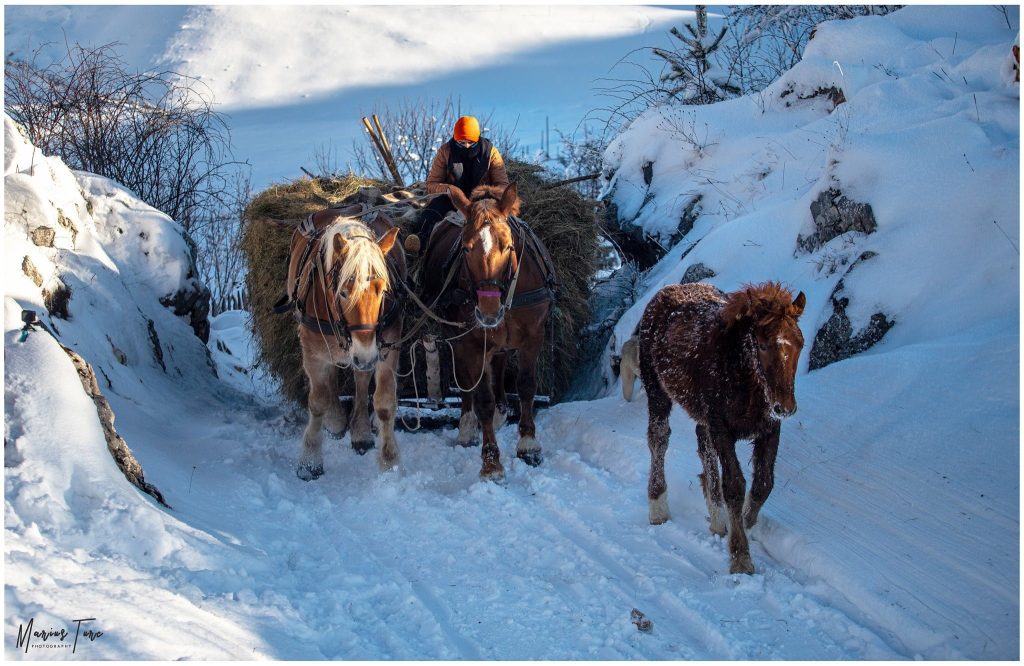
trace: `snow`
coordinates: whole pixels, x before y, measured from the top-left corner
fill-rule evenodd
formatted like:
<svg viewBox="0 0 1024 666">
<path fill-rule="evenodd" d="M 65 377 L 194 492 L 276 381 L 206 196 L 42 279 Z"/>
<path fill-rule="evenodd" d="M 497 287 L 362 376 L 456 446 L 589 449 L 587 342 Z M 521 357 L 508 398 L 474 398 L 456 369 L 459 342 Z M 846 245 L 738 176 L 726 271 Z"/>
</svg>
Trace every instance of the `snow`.
<svg viewBox="0 0 1024 666">
<path fill-rule="evenodd" d="M 806 292 L 805 346 L 795 387 L 800 410 L 783 424 L 775 488 L 750 536 L 756 575 L 730 575 L 727 541 L 709 533 L 691 420 L 676 408 L 667 460 L 669 523 L 648 525 L 645 395 L 624 403 L 617 381 L 595 400 L 564 403 L 540 412 L 536 427 L 546 460 L 536 469 L 515 460 L 515 427 L 497 432 L 508 480 L 502 485 L 479 481 L 480 449 L 453 447 L 456 430 L 400 432 L 401 468 L 381 475 L 373 455 L 355 455 L 347 437 L 325 447 L 325 476 L 307 484 L 294 475 L 306 416 L 277 400 L 272 382 L 256 370 L 245 312 L 227 312 L 212 320 L 208 348 L 159 299 L 187 283 L 188 256 L 179 225 L 111 181 L 71 170 L 36 150 L 5 120 L 4 340 L 5 422 L 5 657 L 70 659 L 72 646 L 17 648 L 18 626 L 72 631 L 78 618 L 102 636 L 77 640 L 74 659 L 1017 659 L 1019 655 L 1019 88 L 1001 73 L 1016 35 L 990 7 L 910 7 L 895 14 L 823 25 L 800 64 L 761 97 L 696 108 L 653 110 L 633 123 L 608 151 L 609 196 L 648 231 L 668 237 L 692 194 L 703 193 L 703 216 L 648 275 L 644 296 L 618 322 L 615 339 L 625 342 L 653 294 L 700 260 L 718 273 L 710 282 L 725 290 L 771 277 Z M 878 346 L 810 373 L 807 360 L 814 335 L 830 314 L 829 297 L 841 277 L 855 330 L 880 308 L 897 322 Z M 108 454 L 96 410 L 58 341 L 89 360 L 117 417 L 115 426 L 173 509 L 163 509 L 127 483 Z M 841 237 L 810 254 L 796 252 L 796 238 L 811 230 L 809 203 L 830 186 L 873 206 L 878 231 Z M 848 101 L 835 110 L 821 98 L 784 106 L 787 85 L 811 91 L 824 83 L 841 86 Z M 71 288 L 68 320 L 48 318 L 41 293 L 58 279 Z M 35 309 L 55 334 L 37 330 L 20 343 L 21 309 Z M 29 234 L 41 225 L 55 229 L 54 247 L 34 245 Z M 634 607 L 654 623 L 650 633 L 639 632 L 629 619 Z M 21 270 L 27 255 L 44 280 L 41 288 Z M 149 321 L 159 337 L 166 370 L 155 360 Z M 851 262 L 868 249 L 878 254 L 847 274 Z M 655 162 L 650 189 L 642 180 L 645 161 Z"/>
</svg>

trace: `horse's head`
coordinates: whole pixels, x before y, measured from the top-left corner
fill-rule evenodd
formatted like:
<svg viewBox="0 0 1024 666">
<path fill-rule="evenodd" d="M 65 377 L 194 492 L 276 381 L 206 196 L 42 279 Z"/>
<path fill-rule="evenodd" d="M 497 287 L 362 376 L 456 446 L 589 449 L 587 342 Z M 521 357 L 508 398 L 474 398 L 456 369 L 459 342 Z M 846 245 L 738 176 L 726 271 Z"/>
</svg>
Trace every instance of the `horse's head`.
<svg viewBox="0 0 1024 666">
<path fill-rule="evenodd" d="M 747 287 L 731 294 L 722 314 L 727 330 L 736 327 L 749 332 L 748 348 L 755 363 L 755 373 L 763 387 L 771 418 L 780 420 L 796 413 L 797 405 L 794 390 L 796 369 L 804 340 L 797 322 L 805 307 L 806 299 L 803 291 L 794 299 L 790 291 L 775 283 L 768 283 Z"/>
<path fill-rule="evenodd" d="M 508 217 L 519 213 L 519 202 L 516 185 L 512 184 L 505 188 L 485 186 L 477 187 L 468 200 L 458 188 L 451 188 L 449 195 L 455 207 L 466 219 L 462 234 L 462 244 L 467 269 L 476 297 L 475 317 L 480 326 L 490 329 L 500 326 L 505 314 L 505 306 L 502 301 L 518 268 L 518 257 L 515 251 L 512 232 L 508 222 Z"/>
<path fill-rule="evenodd" d="M 333 276 L 330 283 L 333 290 L 333 308 L 340 314 L 351 337 L 351 363 L 357 370 L 366 371 L 374 368 L 379 356 L 376 338 L 385 293 L 390 287 L 385 257 L 393 246 L 398 233 L 398 228 L 392 228 L 379 239 L 374 238 L 370 229 L 359 221 L 336 222 L 325 233 L 322 244 L 324 255 L 324 270 L 328 276 Z"/>
</svg>

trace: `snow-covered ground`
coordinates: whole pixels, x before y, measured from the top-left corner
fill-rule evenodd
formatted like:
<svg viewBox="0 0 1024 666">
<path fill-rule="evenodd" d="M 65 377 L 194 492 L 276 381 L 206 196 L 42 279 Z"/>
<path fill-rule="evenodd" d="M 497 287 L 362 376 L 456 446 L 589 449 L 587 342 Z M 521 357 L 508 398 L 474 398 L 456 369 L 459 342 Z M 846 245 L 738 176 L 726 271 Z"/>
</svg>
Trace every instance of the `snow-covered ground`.
<svg viewBox="0 0 1024 666">
<path fill-rule="evenodd" d="M 112 183 L 40 156 L 5 121 L 5 618 L 5 657 L 137 659 L 1017 659 L 1019 655 L 1019 88 L 1000 74 L 1016 34 L 992 8 L 929 8 L 822 26 L 801 64 L 761 97 L 681 112 L 655 111 L 635 122 L 607 154 L 617 203 L 650 231 L 670 234 L 691 195 L 702 192 L 705 215 L 649 275 L 648 292 L 620 321 L 616 338 L 624 342 L 652 294 L 698 261 L 717 271 L 711 282 L 725 289 L 773 277 L 806 292 L 805 348 L 797 381 L 798 413 L 784 424 L 774 491 L 750 537 L 756 575 L 729 575 L 727 543 L 708 532 L 691 421 L 676 409 L 667 468 L 671 522 L 648 525 L 645 395 L 626 404 L 614 382 L 600 399 L 556 405 L 537 418 L 546 461 L 535 469 L 514 460 L 514 427 L 498 432 L 507 472 L 504 486 L 478 481 L 479 450 L 451 447 L 455 431 L 398 433 L 403 462 L 395 473 L 380 474 L 373 456 L 358 457 L 344 439 L 326 450 L 324 478 L 305 484 L 293 474 L 305 417 L 276 401 L 265 377 L 254 376 L 243 313 L 228 312 L 214 320 L 207 349 L 158 299 L 188 284 L 184 245 L 177 224 Z M 828 297 L 842 277 L 855 330 L 876 310 L 897 321 L 882 341 L 863 354 L 808 372 L 811 339 L 831 313 Z M 111 461 L 95 410 L 57 339 L 90 361 L 117 416 L 116 427 L 173 509 L 163 509 L 128 484 Z M 830 186 L 872 206 L 879 225 L 873 234 L 844 236 L 811 253 L 796 252 L 797 236 L 812 231 L 809 203 Z M 71 288 L 68 320 L 44 318 L 56 335 L 35 331 L 20 343 L 21 309 L 45 312 L 41 294 L 59 279 Z M 785 108 L 780 94 L 790 85 L 801 92 L 837 85 L 848 100 L 834 112 L 823 98 Z M 101 636 L 15 645 L 19 627 L 72 632 L 80 620 Z M 635 607 L 653 622 L 651 632 L 639 632 L 629 619 Z M 51 247 L 30 240 L 40 225 L 55 229 Z M 700 131 L 700 152 L 685 139 L 690 120 Z M 848 273 L 853 260 L 867 250 L 878 254 Z M 651 186 L 643 183 L 643 163 L 654 162 Z M 41 286 L 25 274 L 25 256 L 35 267 Z"/>
</svg>

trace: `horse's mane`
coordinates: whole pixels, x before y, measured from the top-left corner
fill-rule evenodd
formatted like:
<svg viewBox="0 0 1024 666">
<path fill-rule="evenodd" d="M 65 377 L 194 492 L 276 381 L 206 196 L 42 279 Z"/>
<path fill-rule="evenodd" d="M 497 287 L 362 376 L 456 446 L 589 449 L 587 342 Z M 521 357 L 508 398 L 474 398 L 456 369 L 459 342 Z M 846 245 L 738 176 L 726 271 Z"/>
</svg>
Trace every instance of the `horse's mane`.
<svg viewBox="0 0 1024 666">
<path fill-rule="evenodd" d="M 475 204 L 480 201 L 484 204 L 489 201 L 493 203 L 487 206 L 483 210 L 496 206 L 500 201 L 507 186 L 482 185 L 475 188 L 471 194 L 470 201 Z M 508 212 L 509 215 L 518 216 L 520 212 L 520 199 L 517 197 L 512 207 Z"/>
<path fill-rule="evenodd" d="M 721 313 L 727 328 L 744 318 L 749 318 L 755 326 L 767 326 L 784 318 L 792 318 L 800 314 L 793 304 L 792 292 L 776 282 L 766 282 L 755 285 L 748 285 L 726 296 L 727 301 Z"/>
<path fill-rule="evenodd" d="M 385 259 L 371 230 L 359 220 L 346 220 L 333 223 L 324 232 L 320 246 L 325 272 L 329 274 L 335 261 L 339 260 L 334 251 L 334 239 L 339 236 L 345 241 L 346 253 L 345 260 L 340 265 L 336 284 L 339 291 L 349 280 L 353 280 L 352 292 L 347 300 L 351 304 L 356 303 L 368 287 L 371 279 L 384 279 L 386 290 L 389 286 L 388 271 Z"/>
</svg>

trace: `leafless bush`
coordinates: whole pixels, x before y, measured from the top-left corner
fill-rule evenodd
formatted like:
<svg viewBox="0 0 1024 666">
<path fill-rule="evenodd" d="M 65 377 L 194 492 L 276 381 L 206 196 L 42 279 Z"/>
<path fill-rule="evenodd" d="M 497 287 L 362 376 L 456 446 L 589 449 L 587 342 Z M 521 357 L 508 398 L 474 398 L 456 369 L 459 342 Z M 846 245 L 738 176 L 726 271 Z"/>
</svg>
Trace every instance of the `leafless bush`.
<svg viewBox="0 0 1024 666">
<path fill-rule="evenodd" d="M 568 135 L 557 130 L 561 145 L 556 161 L 561 169 L 559 177 L 563 179 L 571 179 L 601 172 L 604 153 L 608 142 L 599 134 L 591 129 L 589 125 L 584 124 L 574 135 Z M 601 189 L 601 181 L 593 179 L 570 184 L 578 193 L 588 199 L 596 199 Z"/>
<path fill-rule="evenodd" d="M 615 65 L 621 75 L 599 79 L 598 91 L 610 103 L 591 112 L 587 117 L 603 122 L 605 136 L 612 136 L 648 108 L 675 101 L 685 104 L 704 104 L 739 95 L 757 94 L 798 62 L 815 28 L 824 21 L 846 19 L 867 15 L 884 15 L 902 7 L 897 5 L 751 5 L 733 7 L 726 16 L 721 31 L 710 39 L 706 21 L 698 16 L 697 26 L 684 25 L 688 35 L 675 28 L 671 32 L 684 46 L 678 50 L 647 47 L 632 51 Z M 654 56 L 663 67 L 657 72 L 642 61 L 644 56 Z"/>
<path fill-rule="evenodd" d="M 900 5 L 751 5 L 734 7 L 727 15 L 726 22 L 728 38 L 721 48 L 719 56 L 720 64 L 728 69 L 743 94 L 761 91 L 800 61 L 806 46 L 818 25 L 828 20 L 843 20 L 868 15 L 883 15 L 899 9 Z"/>
<path fill-rule="evenodd" d="M 398 170 L 407 182 L 425 181 L 438 148 L 452 137 L 452 131 L 460 113 L 460 104 L 450 96 L 444 99 L 405 100 L 390 106 L 374 108 L 370 113 L 378 116 L 392 150 Z M 352 150 L 354 171 L 364 176 L 375 177 L 388 181 L 392 180 L 389 170 L 367 137 L 353 142 Z M 510 131 L 492 124 L 493 113 L 479 117 L 482 135 L 489 139 L 506 159 L 516 157 L 521 153 L 518 141 L 513 136 L 514 128 Z M 337 172 L 337 154 L 329 146 L 320 148 L 318 161 L 332 170 L 327 172 L 318 162 L 318 166 L 324 174 Z"/>
<path fill-rule="evenodd" d="M 248 173 L 237 173 L 227 192 L 229 200 L 226 205 L 211 213 L 212 219 L 206 220 L 194 230 L 195 242 L 198 247 L 197 258 L 197 270 L 202 281 L 210 289 L 212 296 L 212 313 L 216 315 L 228 309 L 240 309 L 246 306 L 248 300 L 245 291 L 245 275 L 247 261 L 240 245 L 243 234 L 243 212 L 253 197 L 251 179 Z"/>
<path fill-rule="evenodd" d="M 189 234 L 197 224 L 216 219 L 215 213 L 226 202 L 230 179 L 238 163 L 232 162 L 229 131 L 223 116 L 214 110 L 208 93 L 197 80 L 166 71 L 141 73 L 131 71 L 115 50 L 115 43 L 93 48 L 74 44 L 59 61 L 41 64 L 41 48 L 27 61 L 9 60 L 5 62 L 5 111 L 26 129 L 32 142 L 46 153 L 60 156 L 70 167 L 109 177 L 134 191 L 140 198 L 179 221 Z"/>
</svg>

